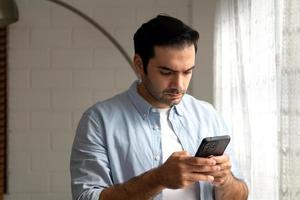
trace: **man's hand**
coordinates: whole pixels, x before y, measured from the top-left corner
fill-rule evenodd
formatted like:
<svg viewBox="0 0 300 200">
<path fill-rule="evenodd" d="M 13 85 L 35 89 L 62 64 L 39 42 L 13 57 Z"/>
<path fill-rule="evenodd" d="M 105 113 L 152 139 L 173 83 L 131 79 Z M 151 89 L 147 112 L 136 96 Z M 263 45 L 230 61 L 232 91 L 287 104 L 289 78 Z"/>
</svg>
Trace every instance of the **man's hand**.
<svg viewBox="0 0 300 200">
<path fill-rule="evenodd" d="M 231 170 L 231 163 L 229 158 L 227 155 L 218 156 L 212 157 L 216 162 L 216 166 L 220 166 L 220 170 L 216 172 L 210 173 L 208 174 L 214 177 L 214 179 L 213 183 L 215 187 L 214 189 L 216 200 L 246 200 L 248 195 L 248 189 L 246 184 L 242 181 L 237 179 L 232 175 Z"/>
<path fill-rule="evenodd" d="M 218 166 L 217 162 L 223 162 L 223 160 L 219 158 L 218 159 L 212 158 L 203 158 L 191 156 L 185 151 L 181 151 L 173 153 L 163 165 L 157 168 L 159 176 L 159 180 L 161 185 L 166 188 L 177 189 L 186 187 L 198 181 L 203 181 L 214 182 L 214 174 L 218 179 L 223 178 L 222 174 L 218 173 L 223 165 L 219 164 Z M 225 161 L 224 165 L 227 163 Z"/>
<path fill-rule="evenodd" d="M 214 178 L 213 184 L 218 187 L 223 186 L 231 182 L 233 178 L 231 171 L 231 163 L 229 158 L 228 155 L 224 155 L 220 156 L 216 156 L 211 158 L 216 161 L 216 166 L 220 166 L 220 170 L 211 174 Z"/>
</svg>

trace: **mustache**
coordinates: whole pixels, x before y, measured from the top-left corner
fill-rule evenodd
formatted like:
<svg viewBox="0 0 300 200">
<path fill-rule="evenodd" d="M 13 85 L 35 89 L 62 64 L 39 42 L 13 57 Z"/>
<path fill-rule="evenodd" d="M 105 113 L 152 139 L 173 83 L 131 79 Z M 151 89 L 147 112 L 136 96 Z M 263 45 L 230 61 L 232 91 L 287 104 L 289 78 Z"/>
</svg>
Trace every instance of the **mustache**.
<svg viewBox="0 0 300 200">
<path fill-rule="evenodd" d="M 165 94 L 185 94 L 186 92 L 186 90 L 182 90 L 177 88 L 169 88 L 171 89 L 167 89 L 162 92 Z"/>
</svg>

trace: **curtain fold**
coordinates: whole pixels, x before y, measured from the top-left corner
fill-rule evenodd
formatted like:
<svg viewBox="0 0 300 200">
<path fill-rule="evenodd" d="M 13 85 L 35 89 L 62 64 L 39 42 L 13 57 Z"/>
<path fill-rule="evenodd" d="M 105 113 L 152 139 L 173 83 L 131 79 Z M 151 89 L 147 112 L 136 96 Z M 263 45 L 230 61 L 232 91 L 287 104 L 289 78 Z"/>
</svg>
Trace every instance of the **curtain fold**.
<svg viewBox="0 0 300 200">
<path fill-rule="evenodd" d="M 281 0 L 280 7 L 282 8 L 280 18 L 280 31 L 278 35 L 280 39 L 278 47 L 278 66 L 280 74 L 280 82 L 278 86 L 280 90 L 279 102 L 280 116 L 280 127 L 279 132 L 281 144 L 280 155 L 281 172 L 280 177 L 280 199 L 285 200 L 296 200 L 300 199 L 300 118 L 300 0 L 293 0 L 285 1 Z"/>
</svg>

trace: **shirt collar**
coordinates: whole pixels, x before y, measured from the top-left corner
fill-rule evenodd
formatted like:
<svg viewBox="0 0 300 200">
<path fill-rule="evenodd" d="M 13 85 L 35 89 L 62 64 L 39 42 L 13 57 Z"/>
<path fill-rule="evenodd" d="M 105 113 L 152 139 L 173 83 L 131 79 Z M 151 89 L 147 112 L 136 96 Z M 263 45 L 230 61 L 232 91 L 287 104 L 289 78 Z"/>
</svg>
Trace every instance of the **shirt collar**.
<svg viewBox="0 0 300 200">
<path fill-rule="evenodd" d="M 138 81 L 134 81 L 128 90 L 127 93 L 131 101 L 136 108 L 137 110 L 143 118 L 143 119 L 147 118 L 151 110 L 155 110 L 157 108 L 155 108 L 149 103 L 138 93 L 137 89 Z M 180 116 L 182 116 L 183 112 L 183 105 L 182 101 L 177 105 L 173 106 L 170 111 L 171 112 L 173 111 Z"/>
</svg>

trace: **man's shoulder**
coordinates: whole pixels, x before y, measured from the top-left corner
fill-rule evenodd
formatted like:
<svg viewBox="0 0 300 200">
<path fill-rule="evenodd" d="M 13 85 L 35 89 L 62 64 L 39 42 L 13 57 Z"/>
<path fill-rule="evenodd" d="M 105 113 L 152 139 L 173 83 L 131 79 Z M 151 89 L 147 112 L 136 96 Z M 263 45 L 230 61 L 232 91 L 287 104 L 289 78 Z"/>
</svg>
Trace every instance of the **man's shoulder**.
<svg viewBox="0 0 300 200">
<path fill-rule="evenodd" d="M 99 101 L 94 104 L 88 108 L 85 112 L 86 113 L 103 113 L 108 112 L 106 113 L 113 112 L 116 110 L 120 110 L 120 106 L 121 107 L 127 106 L 125 105 L 128 104 L 128 98 L 126 90 L 125 92 L 120 93 L 106 99 L 101 101 Z"/>
<path fill-rule="evenodd" d="M 96 102 L 93 106 L 97 107 L 100 106 L 100 107 L 103 106 L 111 106 L 109 105 L 117 106 L 118 104 L 122 105 L 126 99 L 128 99 L 127 91 L 126 91 L 116 94 L 113 96 L 101 101 Z"/>
</svg>

